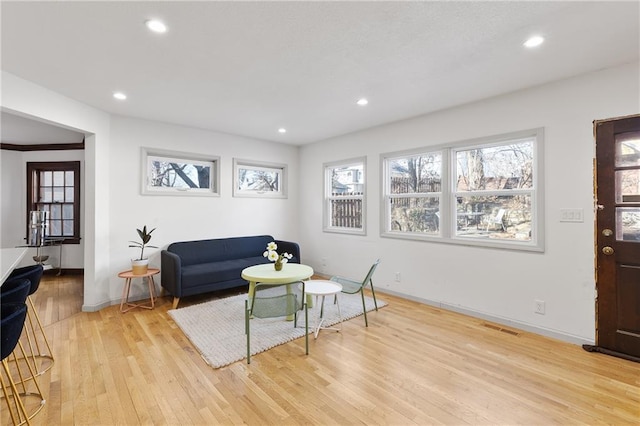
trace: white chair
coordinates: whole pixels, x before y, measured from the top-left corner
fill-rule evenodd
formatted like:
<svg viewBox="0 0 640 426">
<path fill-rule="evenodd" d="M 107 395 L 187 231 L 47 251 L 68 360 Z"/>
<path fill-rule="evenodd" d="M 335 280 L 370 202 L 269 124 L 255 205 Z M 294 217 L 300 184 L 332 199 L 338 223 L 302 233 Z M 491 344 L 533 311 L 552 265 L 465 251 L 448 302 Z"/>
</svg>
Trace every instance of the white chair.
<svg viewBox="0 0 640 426">
<path fill-rule="evenodd" d="M 495 226 L 499 226 L 503 232 L 506 231 L 506 219 L 505 214 L 506 216 L 506 210 L 504 209 L 499 209 L 495 216 L 490 217 L 487 222 L 487 226 L 486 230 L 489 231 L 490 226 L 494 225 Z"/>
</svg>

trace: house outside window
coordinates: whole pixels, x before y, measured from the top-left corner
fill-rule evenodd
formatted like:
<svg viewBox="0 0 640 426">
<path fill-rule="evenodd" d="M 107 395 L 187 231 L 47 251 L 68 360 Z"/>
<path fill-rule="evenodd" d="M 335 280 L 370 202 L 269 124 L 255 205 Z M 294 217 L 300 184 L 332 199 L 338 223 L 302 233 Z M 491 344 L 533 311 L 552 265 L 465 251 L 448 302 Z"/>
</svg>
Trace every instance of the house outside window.
<svg viewBox="0 0 640 426">
<path fill-rule="evenodd" d="M 72 161 L 68 162 L 27 162 L 27 227 L 29 227 L 29 211 L 43 211 L 48 212 L 47 226 L 45 235 L 49 237 L 65 237 L 64 243 L 79 243 L 80 239 L 80 161 Z M 30 229 L 26 229 L 27 237 Z"/>
<path fill-rule="evenodd" d="M 366 234 L 365 221 L 365 194 L 366 190 L 365 183 L 366 158 L 354 159 L 324 164 L 325 176 L 325 196 L 323 221 L 324 221 L 324 232 L 332 232 L 358 234 L 362 235 Z"/>
<path fill-rule="evenodd" d="M 384 178 L 382 220 L 382 236 L 396 238 L 420 239 L 428 241 L 536 251 L 543 251 L 543 241 L 542 144 L 543 132 L 541 128 L 526 131 L 435 147 L 382 155 L 382 171 Z"/>
</svg>

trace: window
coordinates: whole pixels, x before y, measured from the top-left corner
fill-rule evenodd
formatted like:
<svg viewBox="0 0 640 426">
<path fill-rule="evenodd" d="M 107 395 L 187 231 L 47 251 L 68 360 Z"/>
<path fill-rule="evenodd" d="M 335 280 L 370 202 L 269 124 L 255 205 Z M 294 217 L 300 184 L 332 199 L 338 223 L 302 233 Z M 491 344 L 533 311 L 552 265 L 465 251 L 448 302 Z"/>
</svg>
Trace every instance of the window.
<svg viewBox="0 0 640 426">
<path fill-rule="evenodd" d="M 439 228 L 442 193 L 442 153 L 426 151 L 387 158 L 388 172 L 387 188 L 389 212 L 389 230 L 397 232 L 439 235 Z"/>
<path fill-rule="evenodd" d="M 234 196 L 239 197 L 256 197 L 287 198 L 286 186 L 287 170 L 286 165 L 281 164 L 265 163 L 246 160 L 234 159 L 234 176 L 235 182 L 233 192 Z"/>
<path fill-rule="evenodd" d="M 365 235 L 365 205 L 364 201 L 365 191 L 365 168 L 366 163 L 364 158 L 349 160 L 325 164 L 325 197 L 323 221 L 324 221 L 324 231 L 357 234 Z"/>
<path fill-rule="evenodd" d="M 218 157 L 187 153 L 142 148 L 142 166 L 144 171 L 142 177 L 142 195 L 158 195 L 215 196 L 219 195 L 218 188 L 219 177 L 218 162 Z"/>
<path fill-rule="evenodd" d="M 521 132 L 425 149 L 382 155 L 384 183 L 383 236 L 426 240 L 442 242 L 539 251 L 543 250 L 542 232 L 543 218 L 541 185 L 542 179 L 542 129 Z"/>
<path fill-rule="evenodd" d="M 47 212 L 48 217 L 45 235 L 51 237 L 65 237 L 65 243 L 79 243 L 80 239 L 80 162 L 75 161 L 71 162 L 27 162 L 27 186 L 28 190 L 27 201 L 27 227 L 29 227 L 29 212 L 37 210 Z M 26 229 L 27 237 L 30 229 Z"/>
</svg>

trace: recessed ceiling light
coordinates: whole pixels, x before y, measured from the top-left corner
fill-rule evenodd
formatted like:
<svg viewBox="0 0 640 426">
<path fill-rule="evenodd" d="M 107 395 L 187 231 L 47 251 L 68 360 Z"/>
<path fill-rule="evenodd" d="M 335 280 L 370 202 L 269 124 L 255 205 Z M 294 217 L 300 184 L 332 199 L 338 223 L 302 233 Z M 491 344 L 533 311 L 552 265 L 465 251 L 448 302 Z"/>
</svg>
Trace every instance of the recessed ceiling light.
<svg viewBox="0 0 640 426">
<path fill-rule="evenodd" d="M 159 33 L 164 33 L 168 30 L 167 29 L 166 25 L 162 22 L 158 20 L 152 20 L 147 20 L 145 23 L 148 29 L 149 29 L 154 32 Z"/>
<path fill-rule="evenodd" d="M 524 46 L 530 48 L 536 47 L 540 45 L 544 42 L 544 38 L 540 36 L 535 36 L 531 37 L 525 41 Z"/>
<path fill-rule="evenodd" d="M 126 100 L 127 98 L 126 94 L 125 94 L 121 92 L 116 92 L 112 94 L 115 99 L 122 100 Z"/>
<path fill-rule="evenodd" d="M 278 132 L 283 134 L 287 132 L 288 131 L 284 128 L 280 128 L 279 127 Z"/>
<path fill-rule="evenodd" d="M 368 104 L 368 100 L 366 98 L 362 98 L 357 101 L 357 105 L 363 106 Z"/>
</svg>

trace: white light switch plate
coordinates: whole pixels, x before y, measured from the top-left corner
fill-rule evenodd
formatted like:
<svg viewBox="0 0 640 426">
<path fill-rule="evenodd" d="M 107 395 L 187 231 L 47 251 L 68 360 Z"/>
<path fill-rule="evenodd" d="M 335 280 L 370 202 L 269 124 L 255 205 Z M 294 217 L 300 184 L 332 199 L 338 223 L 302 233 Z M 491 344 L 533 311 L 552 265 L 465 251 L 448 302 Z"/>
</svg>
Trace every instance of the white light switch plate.
<svg viewBox="0 0 640 426">
<path fill-rule="evenodd" d="M 560 222 L 584 222 L 584 214 L 583 209 L 560 209 Z"/>
</svg>

